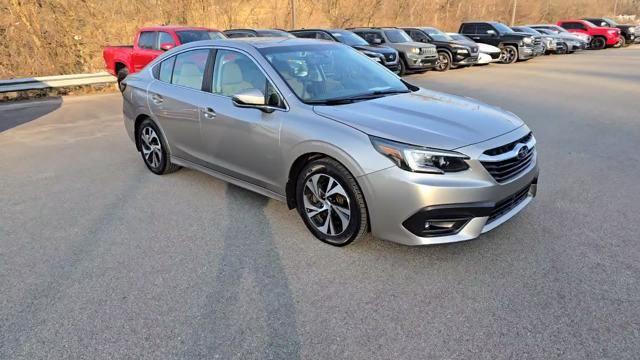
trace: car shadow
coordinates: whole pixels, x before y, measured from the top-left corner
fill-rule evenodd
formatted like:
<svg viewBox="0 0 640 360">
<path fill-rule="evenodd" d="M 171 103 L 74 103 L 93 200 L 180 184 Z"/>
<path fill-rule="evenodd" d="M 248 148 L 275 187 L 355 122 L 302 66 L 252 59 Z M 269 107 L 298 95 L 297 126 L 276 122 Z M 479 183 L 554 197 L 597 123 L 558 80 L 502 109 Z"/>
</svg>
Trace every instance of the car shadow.
<svg viewBox="0 0 640 360">
<path fill-rule="evenodd" d="M 23 102 L 0 104 L 0 132 L 2 132 L 35 120 L 56 110 L 61 107 L 63 101 L 62 97 L 54 97 L 49 99 L 41 101 Z"/>
<path fill-rule="evenodd" d="M 268 198 L 227 183 L 226 192 L 226 199 L 228 219 L 223 232 L 224 243 L 222 253 L 219 259 L 214 283 L 204 302 L 204 312 L 199 315 L 199 324 L 191 342 L 184 355 L 189 358 L 217 358 L 224 359 L 243 358 L 243 352 L 251 352 L 252 358 L 256 350 L 262 352 L 257 358 L 272 359 L 299 359 L 300 343 L 296 321 L 295 304 L 285 271 L 274 243 L 269 221 L 265 214 Z M 242 304 L 246 297 L 256 298 L 259 305 L 257 309 L 246 309 Z M 264 323 L 247 321 L 245 313 L 254 311 L 262 313 L 258 318 L 264 319 Z M 261 350 L 248 349 L 260 343 L 264 345 Z M 251 290 L 252 294 L 246 294 L 247 285 Z M 247 322 L 251 328 L 247 330 Z"/>
</svg>

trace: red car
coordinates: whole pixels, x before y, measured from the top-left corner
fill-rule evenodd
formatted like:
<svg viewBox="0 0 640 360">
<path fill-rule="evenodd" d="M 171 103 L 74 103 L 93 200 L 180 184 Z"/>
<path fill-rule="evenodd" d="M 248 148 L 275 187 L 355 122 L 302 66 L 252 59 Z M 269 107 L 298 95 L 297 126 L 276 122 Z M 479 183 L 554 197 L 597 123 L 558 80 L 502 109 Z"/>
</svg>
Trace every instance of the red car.
<svg viewBox="0 0 640 360">
<path fill-rule="evenodd" d="M 198 27 L 168 26 L 142 27 L 138 32 L 135 37 L 134 45 L 122 46 L 108 46 L 104 48 L 103 53 L 107 71 L 111 74 L 117 77 L 119 87 L 122 92 L 123 88 L 121 83 L 128 74 L 138 72 L 164 51 L 170 50 L 174 47 L 190 42 L 203 40 L 218 39 L 226 38 L 220 31 L 213 29 Z"/>
<path fill-rule="evenodd" d="M 557 22 L 557 25 L 565 29 L 570 32 L 577 33 L 583 33 L 591 36 L 590 49 L 603 49 L 608 46 L 615 46 L 620 40 L 621 33 L 619 29 L 608 27 L 600 27 L 595 25 L 588 21 L 582 20 L 562 20 Z"/>
</svg>

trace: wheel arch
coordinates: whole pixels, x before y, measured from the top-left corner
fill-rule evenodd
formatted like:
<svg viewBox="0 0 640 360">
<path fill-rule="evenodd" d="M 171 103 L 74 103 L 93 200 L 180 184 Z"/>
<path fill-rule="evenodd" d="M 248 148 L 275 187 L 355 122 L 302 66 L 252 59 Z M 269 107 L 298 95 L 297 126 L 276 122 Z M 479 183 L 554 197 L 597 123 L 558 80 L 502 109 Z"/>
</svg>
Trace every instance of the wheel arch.
<svg viewBox="0 0 640 360">
<path fill-rule="evenodd" d="M 167 155 L 171 155 L 171 146 L 160 123 L 151 116 L 145 113 L 143 113 L 138 115 L 135 119 L 133 128 L 134 132 L 135 145 L 137 150 L 141 152 L 141 146 L 138 135 L 139 133 L 140 127 L 143 121 L 147 119 L 151 120 L 156 126 L 160 132 L 160 136 L 163 142 L 166 149 Z"/>
</svg>

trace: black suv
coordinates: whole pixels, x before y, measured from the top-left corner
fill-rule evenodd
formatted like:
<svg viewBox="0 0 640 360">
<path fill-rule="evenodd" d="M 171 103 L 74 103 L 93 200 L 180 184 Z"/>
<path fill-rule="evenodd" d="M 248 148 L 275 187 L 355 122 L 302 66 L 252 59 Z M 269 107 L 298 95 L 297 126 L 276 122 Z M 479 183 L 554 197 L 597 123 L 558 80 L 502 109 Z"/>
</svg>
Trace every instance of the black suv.
<svg viewBox="0 0 640 360">
<path fill-rule="evenodd" d="M 404 27 L 403 30 L 415 41 L 423 43 L 430 43 L 436 45 L 438 54 L 439 62 L 435 69 L 439 71 L 447 71 L 450 67 L 469 66 L 477 64 L 479 55 L 477 45 L 473 45 L 468 42 L 458 41 L 452 38 L 447 34 L 433 27 Z"/>
<path fill-rule="evenodd" d="M 438 57 L 437 50 L 435 45 L 415 42 L 408 34 L 401 29 L 393 27 L 365 27 L 361 28 L 353 28 L 349 29 L 367 41 L 370 45 L 385 45 L 393 48 L 398 51 L 400 58 L 400 74 L 403 75 L 410 72 L 425 71 L 434 68 L 438 62 Z"/>
<path fill-rule="evenodd" d="M 354 48 L 376 61 L 380 63 L 392 71 L 397 73 L 400 69 L 398 52 L 394 49 L 386 46 L 376 45 L 378 46 L 371 45 L 361 37 L 351 31 L 340 29 L 302 29 L 289 31 L 298 38 L 306 38 L 326 40 L 339 42 Z"/>
<path fill-rule="evenodd" d="M 514 63 L 519 60 L 527 60 L 534 57 L 534 47 L 541 44 L 534 44 L 536 40 L 529 34 L 515 32 L 507 26 L 498 22 L 465 22 L 460 25 L 459 33 L 466 35 L 476 42 L 489 44 L 500 48 L 502 52 L 501 57 L 501 62 L 507 64 Z"/>
<path fill-rule="evenodd" d="M 614 20 L 607 18 L 584 18 L 583 20 L 593 23 L 595 26 L 616 28 L 620 29 L 622 37 L 618 46 L 624 46 L 632 44 L 636 42 L 640 42 L 640 38 L 636 34 L 636 30 L 640 28 L 633 25 L 617 24 Z"/>
<path fill-rule="evenodd" d="M 235 38 L 258 37 L 284 37 L 293 38 L 293 35 L 283 30 L 277 29 L 231 29 L 223 31 L 224 35 L 228 38 Z"/>
</svg>

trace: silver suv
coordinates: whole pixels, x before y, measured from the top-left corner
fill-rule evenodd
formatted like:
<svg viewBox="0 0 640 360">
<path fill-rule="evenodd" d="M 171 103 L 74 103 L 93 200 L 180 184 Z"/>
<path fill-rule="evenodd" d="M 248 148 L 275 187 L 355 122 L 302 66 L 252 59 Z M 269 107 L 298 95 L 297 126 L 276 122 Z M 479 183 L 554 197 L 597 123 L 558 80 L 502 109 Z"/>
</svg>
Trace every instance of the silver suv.
<svg viewBox="0 0 640 360">
<path fill-rule="evenodd" d="M 140 72 L 125 79 L 124 104 L 125 126 L 149 170 L 156 174 L 167 174 L 183 166 L 199 170 L 234 184 L 287 203 L 291 209 L 296 208 L 309 230 L 320 240 L 338 246 L 349 244 L 370 230 L 376 237 L 409 245 L 444 243 L 472 239 L 506 221 L 524 208 L 535 197 L 538 172 L 534 137 L 528 127 L 515 115 L 470 99 L 435 92 L 413 86 L 352 48 L 335 42 L 301 39 L 255 38 L 243 40 L 220 40 L 192 43 L 169 50 Z"/>
</svg>

